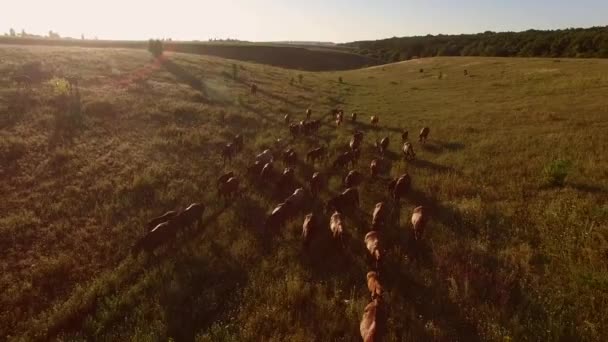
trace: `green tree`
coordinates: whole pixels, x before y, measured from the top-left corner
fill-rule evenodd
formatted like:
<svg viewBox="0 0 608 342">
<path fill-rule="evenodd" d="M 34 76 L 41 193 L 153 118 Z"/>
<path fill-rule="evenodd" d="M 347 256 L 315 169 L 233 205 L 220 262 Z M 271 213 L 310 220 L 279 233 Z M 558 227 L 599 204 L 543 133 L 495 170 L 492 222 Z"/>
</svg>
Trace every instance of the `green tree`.
<svg viewBox="0 0 608 342">
<path fill-rule="evenodd" d="M 11 29 L 10 27 L 9 34 L 11 37 L 15 37 L 16 35 L 15 31 L 12 27 Z"/>
<path fill-rule="evenodd" d="M 148 46 L 148 50 L 154 55 L 152 56 L 159 57 L 163 52 L 164 48 L 163 43 L 162 41 L 158 39 L 155 40 L 150 38 Z"/>
</svg>

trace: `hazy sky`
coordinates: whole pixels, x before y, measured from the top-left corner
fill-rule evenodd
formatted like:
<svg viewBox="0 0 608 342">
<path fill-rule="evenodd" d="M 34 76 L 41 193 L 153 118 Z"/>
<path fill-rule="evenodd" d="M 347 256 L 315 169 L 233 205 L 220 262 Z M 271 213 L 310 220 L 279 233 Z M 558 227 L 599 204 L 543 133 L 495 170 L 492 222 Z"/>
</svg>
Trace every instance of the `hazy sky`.
<svg viewBox="0 0 608 342">
<path fill-rule="evenodd" d="M 446 33 L 472 33 L 486 31 L 521 31 L 529 28 L 546 29 L 608 25 L 608 0 L 411 0 L 239 0 L 221 0 L 215 1 L 195 0 L 7 0 L 2 3 L 0 14 L 0 32 L 7 32 L 11 27 L 19 32 L 23 29 L 34 34 L 45 34 L 52 30 L 64 36 L 80 37 L 81 32 L 88 37 L 97 36 L 101 39 L 147 39 L 153 37 L 189 40 L 227 37 L 254 41 L 307 40 L 340 42 L 401 36 Z"/>
</svg>

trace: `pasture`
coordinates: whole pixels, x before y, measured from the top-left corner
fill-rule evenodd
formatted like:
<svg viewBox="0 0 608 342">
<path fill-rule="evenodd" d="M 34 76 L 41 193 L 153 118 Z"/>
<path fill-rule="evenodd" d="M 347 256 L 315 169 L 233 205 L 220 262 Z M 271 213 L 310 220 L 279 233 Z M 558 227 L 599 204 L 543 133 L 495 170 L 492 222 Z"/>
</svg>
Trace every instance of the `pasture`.
<svg viewBox="0 0 608 342">
<path fill-rule="evenodd" d="M 369 228 L 375 203 L 388 200 L 387 182 L 407 171 L 412 178 L 412 189 L 381 233 L 386 253 L 380 274 L 388 310 L 385 341 L 602 341 L 608 336 L 608 98 L 608 60 L 472 58 L 431 58 L 350 71 L 312 73 L 196 55 L 169 53 L 160 61 L 141 50 L 0 46 L 0 338 L 9 340 L 262 341 L 359 341 L 359 322 L 369 299 L 365 276 L 371 268 L 363 240 Z M 264 148 L 280 151 L 291 147 L 297 152 L 296 180 L 304 186 L 314 171 L 321 171 L 328 180 L 318 199 L 310 202 L 310 209 L 321 217 L 322 229 L 304 252 L 301 233 L 305 212 L 270 235 L 261 228 L 268 213 L 289 194 L 245 174 L 246 168 Z M 346 215 L 344 249 L 332 242 L 325 202 L 343 189 L 342 179 L 348 171 L 332 169 L 334 157 L 346 150 L 354 128 L 365 132 L 358 169 L 365 177 L 359 188 L 362 206 L 352 215 Z M 144 234 L 148 219 L 194 202 L 206 204 L 202 225 L 186 231 L 152 253 L 131 254 L 131 248 Z M 292 138 L 282 117 L 289 113 L 294 121 L 304 120 L 307 107 L 323 123 L 316 135 Z M 232 169 L 243 181 L 243 195 L 229 202 L 217 197 L 216 177 Z M 431 218 L 422 240 L 414 241 L 410 220 L 412 210 L 420 204 L 430 208 Z M 243 135 L 245 148 L 231 163 L 223 165 L 220 150 L 237 133 Z M 373 142 L 388 135 L 390 142 L 377 179 L 369 178 L 370 161 L 379 157 Z M 9 77 L 26 65 L 35 73 L 31 90 L 13 83 Z M 313 166 L 303 160 L 307 150 L 326 145 L 330 158 Z M 401 130 L 407 129 L 417 157 L 407 162 L 401 154 Z M 339 128 L 328 114 L 332 108 L 343 108 L 347 116 Z M 78 94 L 66 89 L 63 76 L 79 77 Z M 424 125 L 431 128 L 426 145 L 418 143 L 418 132 Z M 351 112 L 359 113 L 357 123 L 349 122 Z M 251 82 L 259 86 L 256 96 L 250 93 Z M 370 123 L 371 114 L 380 118 L 377 126 Z"/>
</svg>

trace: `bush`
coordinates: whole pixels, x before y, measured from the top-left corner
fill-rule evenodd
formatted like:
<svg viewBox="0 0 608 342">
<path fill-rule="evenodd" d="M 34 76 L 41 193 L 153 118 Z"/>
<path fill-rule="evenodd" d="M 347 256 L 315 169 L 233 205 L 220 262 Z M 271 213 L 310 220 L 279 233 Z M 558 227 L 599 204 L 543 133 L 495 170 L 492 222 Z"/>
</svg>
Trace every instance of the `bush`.
<svg viewBox="0 0 608 342">
<path fill-rule="evenodd" d="M 154 57 L 158 57 L 163 54 L 164 49 L 163 42 L 159 40 L 150 39 L 149 42 L 148 46 L 148 50 L 152 53 Z"/>
<path fill-rule="evenodd" d="M 563 186 L 568 175 L 569 170 L 571 166 L 571 162 L 567 160 L 561 159 L 557 159 L 546 165 L 543 171 L 543 175 L 545 183 L 550 186 Z"/>
</svg>

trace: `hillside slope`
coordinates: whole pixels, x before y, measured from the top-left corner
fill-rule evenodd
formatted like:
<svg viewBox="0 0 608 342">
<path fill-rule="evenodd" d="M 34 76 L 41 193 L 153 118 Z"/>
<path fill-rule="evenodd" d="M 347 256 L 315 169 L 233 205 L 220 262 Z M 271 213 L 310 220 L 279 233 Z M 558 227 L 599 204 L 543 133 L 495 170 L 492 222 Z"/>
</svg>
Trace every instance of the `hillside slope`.
<svg viewBox="0 0 608 342">
<path fill-rule="evenodd" d="M 163 62 L 151 60 L 147 53 L 132 50 L 35 47 L 26 48 L 0 47 L 3 58 L 0 97 L 0 195 L 0 290 L 0 335 L 10 339 L 127 340 L 269 341 L 358 340 L 360 316 L 369 299 L 364 277 L 370 268 L 362 241 L 375 203 L 386 199 L 386 181 L 406 171 L 412 175 L 413 189 L 382 236 L 388 252 L 381 273 L 389 309 L 386 340 L 547 340 L 600 340 L 606 336 L 608 225 L 608 161 L 602 157 L 608 146 L 607 62 L 601 61 L 481 59 L 469 58 L 420 60 L 342 73 L 304 73 L 303 83 L 290 84 L 292 71 L 240 62 L 237 81 L 231 79 L 233 61 L 173 53 Z M 344 250 L 334 246 L 325 227 L 307 253 L 301 247 L 302 216 L 271 236 L 260 229 L 266 214 L 287 195 L 244 174 L 256 154 L 266 148 L 294 147 L 301 159 L 310 148 L 327 144 L 331 161 L 345 149 L 353 127 L 366 133 L 359 169 L 366 176 L 361 188 L 361 211 L 347 219 L 348 238 Z M 151 217 L 198 200 L 207 206 L 202 227 L 184 232 L 174 242 L 150 255 L 131 255 L 130 248 L 143 234 L 145 222 Z M 44 80 L 31 93 L 16 89 L 7 76 L 30 61 L 42 61 L 40 79 L 63 73 L 80 75 L 80 103 L 66 110 L 61 87 Z M 316 137 L 291 139 L 282 117 L 286 112 L 299 121 L 309 105 L 324 124 Z M 215 179 L 225 170 L 235 170 L 244 179 L 245 195 L 226 205 L 215 193 Z M 297 180 L 303 185 L 315 169 L 331 175 L 322 201 L 341 190 L 344 171 L 332 171 L 330 162 L 313 167 L 302 161 L 296 165 Z M 419 203 L 432 209 L 432 219 L 422 243 L 412 241 L 408 216 Z M 399 150 L 402 129 L 409 129 L 412 142 L 423 124 L 432 128 L 428 144 L 414 143 L 418 158 L 406 163 Z M 387 135 L 392 141 L 384 163 L 386 169 L 378 181 L 367 178 L 369 161 L 375 157 L 374 140 Z M 543 170 L 557 158 L 571 162 L 564 187 L 549 186 L 543 179 Z M 246 149 L 231 165 L 223 166 L 218 152 L 234 133 L 244 134 Z M 360 122 L 337 128 L 325 113 L 337 106 L 359 113 Z M 377 128 L 367 124 L 372 113 L 381 119 Z M 249 82 L 259 84 L 258 96 L 249 94 Z M 311 208 L 321 215 L 323 202 L 314 201 Z"/>
<path fill-rule="evenodd" d="M 354 49 L 342 47 L 296 46 L 274 43 L 257 43 L 241 42 L 237 43 L 223 42 L 165 42 L 165 48 L 173 52 L 190 53 L 258 63 L 299 70 L 312 71 L 344 70 L 355 69 L 379 64 L 379 61 L 372 58 L 354 53 Z M 0 36 L 0 44 L 35 46 L 55 46 L 101 48 L 121 48 L 148 49 L 148 41 L 127 41 L 60 39 L 62 40 L 27 38 L 4 37 Z"/>
</svg>

